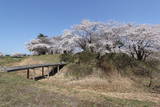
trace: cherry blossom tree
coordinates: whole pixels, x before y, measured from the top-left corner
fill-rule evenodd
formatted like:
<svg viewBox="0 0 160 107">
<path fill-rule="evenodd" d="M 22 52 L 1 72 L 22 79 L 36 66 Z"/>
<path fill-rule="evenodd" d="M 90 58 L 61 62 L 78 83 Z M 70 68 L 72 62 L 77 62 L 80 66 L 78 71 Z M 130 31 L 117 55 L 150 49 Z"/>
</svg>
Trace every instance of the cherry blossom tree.
<svg viewBox="0 0 160 107">
<path fill-rule="evenodd" d="M 27 49 L 32 52 L 34 53 L 32 54 L 41 55 L 48 54 L 50 47 L 50 43 L 51 45 L 50 39 L 48 37 L 41 34 L 39 35 L 37 35 L 39 36 L 35 39 L 31 41 L 27 44 Z"/>
<path fill-rule="evenodd" d="M 126 49 L 123 49 L 133 57 L 137 59 L 138 60 L 144 60 L 154 52 L 157 51 L 159 51 L 160 43 L 160 39 L 158 38 L 160 33 L 153 29 L 155 29 L 154 27 L 156 26 L 146 25 L 130 25 L 126 30 L 124 35 L 121 36 L 122 39 L 123 37 L 124 48 Z"/>
<path fill-rule="evenodd" d="M 72 30 L 72 34 L 76 36 L 79 36 L 79 38 L 77 42 L 77 43 L 79 46 L 79 47 L 85 51 L 87 50 L 94 51 L 93 49 L 94 41 L 98 38 L 100 31 L 104 26 L 103 27 L 103 23 L 96 22 L 92 22 L 88 20 L 83 20 L 80 24 L 76 25 L 74 25 L 72 29 L 70 30 Z"/>
<path fill-rule="evenodd" d="M 104 35 L 105 35 L 104 29 L 106 28 L 106 24 L 105 24 L 101 22 L 94 22 L 87 20 L 83 20 L 80 24 L 76 25 L 75 24 L 71 30 L 73 35 L 78 36 L 79 36 L 79 38 L 77 42 L 78 46 L 85 51 L 97 52 L 98 50 L 99 49 L 103 47 L 104 43 L 104 41 L 103 41 L 105 37 Z"/>
<path fill-rule="evenodd" d="M 115 22 L 101 23 L 103 22 L 94 22 L 87 20 L 85 20 L 80 23 L 80 24 L 73 26 L 73 28 L 71 30 L 73 35 L 79 36 L 80 37 L 77 42 L 78 46 L 85 51 L 89 51 L 93 52 L 104 53 L 116 52 L 117 50 L 117 46 L 118 48 L 119 46 L 118 51 L 122 44 L 119 39 L 120 35 L 122 35 L 127 27 L 126 25 Z"/>
<path fill-rule="evenodd" d="M 154 52 L 159 52 L 160 50 L 160 25 L 150 25 L 134 24 L 114 22 L 106 22 L 108 23 L 100 22 L 96 22 L 87 20 L 83 20 L 80 24 L 74 25 L 71 29 L 64 31 L 64 33 L 58 36 L 55 36 L 50 38 L 42 34 L 38 35 L 38 37 L 27 44 L 27 49 L 34 53 L 39 55 L 44 54 L 53 54 L 57 53 L 70 52 L 74 53 L 82 51 L 88 51 L 102 54 L 114 52 L 115 53 L 126 53 L 139 60 L 144 60 L 148 57 Z"/>
<path fill-rule="evenodd" d="M 51 53 L 63 53 L 64 51 L 69 53 L 73 53 L 71 52 L 75 53 L 78 47 L 76 42 L 78 41 L 79 37 L 77 36 L 71 35 L 73 34 L 69 31 L 71 30 L 66 30 L 62 35 L 54 37 L 51 39 L 51 44 L 52 42 L 51 47 L 51 51 L 50 49 Z"/>
</svg>

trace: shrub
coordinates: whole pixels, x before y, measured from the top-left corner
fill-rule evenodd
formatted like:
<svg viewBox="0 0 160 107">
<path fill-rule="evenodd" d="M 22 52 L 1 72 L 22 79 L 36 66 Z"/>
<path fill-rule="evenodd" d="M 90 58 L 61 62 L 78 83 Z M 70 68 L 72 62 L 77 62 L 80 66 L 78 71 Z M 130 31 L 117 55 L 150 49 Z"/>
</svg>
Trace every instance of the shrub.
<svg viewBox="0 0 160 107">
<path fill-rule="evenodd" d="M 86 51 L 79 53 L 75 55 L 76 60 L 78 60 L 78 63 L 87 64 L 94 64 L 97 60 L 96 61 L 97 54 L 89 52 L 84 52 Z"/>
<path fill-rule="evenodd" d="M 126 71 L 124 70 L 137 65 L 137 61 L 126 54 L 122 53 L 109 53 L 101 57 L 98 61 L 97 66 L 103 69 L 103 71 L 107 71 L 108 72 L 113 70 L 114 69 L 115 69 L 120 72 L 121 71 Z"/>
<path fill-rule="evenodd" d="M 74 61 L 74 56 L 72 54 L 68 53 L 65 53 L 61 55 L 60 58 L 61 63 L 62 62 L 73 63 Z"/>
<path fill-rule="evenodd" d="M 71 64 L 68 66 L 69 72 L 66 73 L 66 76 L 71 76 L 77 79 L 84 77 L 85 77 L 92 74 L 93 70 L 92 71 L 92 66 L 81 64 L 82 65 L 76 64 Z"/>
</svg>

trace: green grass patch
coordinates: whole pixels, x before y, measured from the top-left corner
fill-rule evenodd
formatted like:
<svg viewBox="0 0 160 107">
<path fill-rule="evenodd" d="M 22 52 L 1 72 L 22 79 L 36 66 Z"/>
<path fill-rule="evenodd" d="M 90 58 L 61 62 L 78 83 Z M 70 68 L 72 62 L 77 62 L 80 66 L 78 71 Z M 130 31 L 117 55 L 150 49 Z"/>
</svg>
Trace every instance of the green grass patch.
<svg viewBox="0 0 160 107">
<path fill-rule="evenodd" d="M 8 66 L 13 63 L 18 62 L 19 62 L 25 58 L 26 57 L 22 58 L 15 58 L 8 56 L 4 56 L 6 57 L 0 57 L 0 65 L 3 66 Z"/>
<path fill-rule="evenodd" d="M 106 100 L 107 101 L 116 106 L 121 107 L 154 107 L 155 105 L 155 103 L 154 102 L 144 101 L 132 100 L 126 99 L 122 99 L 110 97 L 104 97 Z"/>
</svg>

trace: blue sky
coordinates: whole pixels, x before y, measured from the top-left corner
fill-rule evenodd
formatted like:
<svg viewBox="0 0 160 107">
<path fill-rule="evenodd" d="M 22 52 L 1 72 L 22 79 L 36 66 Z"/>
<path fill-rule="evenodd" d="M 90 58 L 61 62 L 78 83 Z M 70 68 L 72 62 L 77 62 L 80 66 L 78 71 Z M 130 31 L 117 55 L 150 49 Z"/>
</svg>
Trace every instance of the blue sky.
<svg viewBox="0 0 160 107">
<path fill-rule="evenodd" d="M 123 22 L 145 23 L 146 24 L 160 24 L 160 0 L 0 0 L 0 51 L 7 54 L 16 53 L 14 52 L 29 53 L 25 48 L 25 43 L 31 40 L 36 37 L 39 33 L 42 33 L 51 36 L 57 35 L 62 33 L 64 29 L 67 29 L 74 24 L 78 24 L 84 19 L 88 19 L 94 21 L 102 21 L 113 20 Z"/>
</svg>

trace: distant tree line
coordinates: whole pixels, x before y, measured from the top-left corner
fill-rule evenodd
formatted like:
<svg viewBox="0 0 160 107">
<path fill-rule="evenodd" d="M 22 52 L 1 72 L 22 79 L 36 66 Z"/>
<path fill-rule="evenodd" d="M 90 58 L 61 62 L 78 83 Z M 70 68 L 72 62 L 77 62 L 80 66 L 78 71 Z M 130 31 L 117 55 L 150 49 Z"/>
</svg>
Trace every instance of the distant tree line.
<svg viewBox="0 0 160 107">
<path fill-rule="evenodd" d="M 43 34 L 39 34 L 36 39 L 35 39 L 31 41 L 27 44 L 27 49 L 33 53 L 34 54 L 39 55 L 50 54 L 63 53 L 64 51 L 70 53 L 74 53 L 82 51 L 87 51 L 100 54 L 100 55 L 104 55 L 106 53 L 125 53 L 138 60 L 144 60 L 155 52 L 159 52 L 160 48 L 160 25 L 135 24 L 114 22 L 106 22 L 108 23 L 100 22 L 96 22 L 87 20 L 83 20 L 80 24 L 75 25 L 69 29 L 65 31 L 62 35 L 51 37 L 49 37 Z"/>
</svg>

